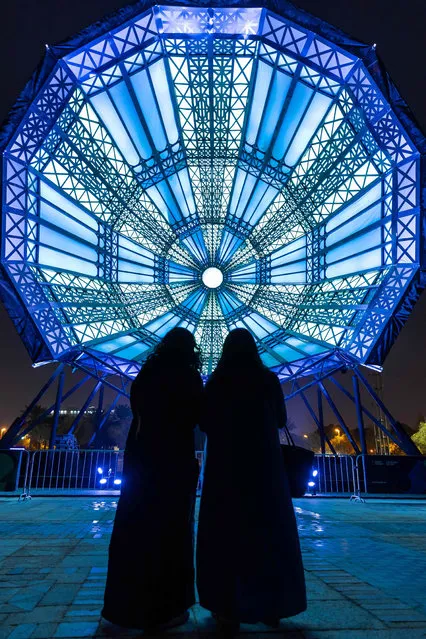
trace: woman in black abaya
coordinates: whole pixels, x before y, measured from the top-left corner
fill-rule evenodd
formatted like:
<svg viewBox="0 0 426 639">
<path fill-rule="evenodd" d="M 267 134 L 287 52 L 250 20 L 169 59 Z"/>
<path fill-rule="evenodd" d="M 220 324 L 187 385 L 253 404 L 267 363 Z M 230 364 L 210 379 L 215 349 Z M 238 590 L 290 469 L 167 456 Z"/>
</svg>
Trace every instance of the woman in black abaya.
<svg viewBox="0 0 426 639">
<path fill-rule="evenodd" d="M 253 337 L 245 329 L 236 329 L 227 336 L 219 364 L 206 385 L 201 429 L 207 433 L 207 455 L 199 518 L 197 549 L 197 583 L 201 605 L 213 612 L 222 623 L 237 627 L 240 621 L 250 623 L 262 621 L 274 625 L 282 618 L 295 615 L 306 609 L 305 583 L 297 527 L 280 447 L 278 430 L 286 424 L 285 404 L 278 377 L 262 365 Z"/>
<path fill-rule="evenodd" d="M 188 616 L 187 610 L 194 602 L 193 535 L 193 516 L 198 469 L 195 458 L 193 430 L 199 420 L 202 386 L 199 370 L 200 363 L 193 334 L 182 328 L 175 328 L 169 332 L 143 366 L 131 387 L 131 403 L 133 418 L 125 449 L 122 492 L 118 504 L 109 551 L 108 574 L 102 616 L 109 621 L 122 626 L 142 629 L 178 625 L 185 622 Z"/>
</svg>

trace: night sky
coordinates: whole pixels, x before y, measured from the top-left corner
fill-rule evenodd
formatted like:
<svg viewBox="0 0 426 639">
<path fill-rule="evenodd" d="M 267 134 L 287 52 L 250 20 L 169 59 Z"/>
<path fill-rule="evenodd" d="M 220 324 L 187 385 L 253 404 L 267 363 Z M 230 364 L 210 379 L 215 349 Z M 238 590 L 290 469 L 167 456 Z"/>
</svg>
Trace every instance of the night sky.
<svg viewBox="0 0 426 639">
<path fill-rule="evenodd" d="M 422 128 L 426 132 L 426 92 L 425 47 L 426 2 L 422 0 L 296 0 L 295 5 L 322 18 L 361 41 L 377 45 L 377 52 L 404 98 L 410 106 Z M 11 0 L 2 4 L 1 17 L 0 57 L 2 61 L 2 88 L 0 94 L 0 121 L 4 118 L 44 53 L 45 43 L 52 44 L 62 41 L 111 12 L 129 3 L 115 0 Z M 394 416 L 402 422 L 415 426 L 420 415 L 426 413 L 426 297 L 424 293 L 391 351 L 384 366 L 384 399 Z M 8 424 L 32 398 L 53 371 L 52 365 L 32 370 L 28 355 L 4 309 L 0 306 L 0 426 Z M 290 415 L 302 430 L 310 428 L 310 421 L 297 402 L 288 405 Z M 81 394 L 68 404 L 76 406 L 86 395 Z"/>
</svg>

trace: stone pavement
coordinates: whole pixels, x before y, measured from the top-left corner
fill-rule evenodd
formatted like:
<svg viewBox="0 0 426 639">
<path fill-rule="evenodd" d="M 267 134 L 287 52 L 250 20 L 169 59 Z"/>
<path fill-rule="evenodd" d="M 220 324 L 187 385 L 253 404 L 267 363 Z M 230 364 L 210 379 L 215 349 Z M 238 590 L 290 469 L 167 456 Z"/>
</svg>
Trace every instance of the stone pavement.
<svg viewBox="0 0 426 639">
<path fill-rule="evenodd" d="M 271 630 L 262 625 L 242 625 L 240 634 L 263 639 L 400 639 L 426 638 L 426 501 L 369 500 L 366 504 L 351 503 L 346 499 L 303 498 L 295 501 L 306 571 L 309 605 L 306 613 L 282 622 L 279 629 Z M 39 639 L 89 637 L 140 637 L 140 632 L 123 630 L 101 621 L 100 614 L 106 573 L 108 544 L 116 506 L 115 498 L 73 497 L 36 497 L 32 501 L 19 503 L 15 498 L 0 499 L 0 639 Z M 167 636 L 200 638 L 215 635 L 215 625 L 208 612 L 196 605 L 191 612 L 191 620 L 184 626 L 169 632 Z"/>
</svg>

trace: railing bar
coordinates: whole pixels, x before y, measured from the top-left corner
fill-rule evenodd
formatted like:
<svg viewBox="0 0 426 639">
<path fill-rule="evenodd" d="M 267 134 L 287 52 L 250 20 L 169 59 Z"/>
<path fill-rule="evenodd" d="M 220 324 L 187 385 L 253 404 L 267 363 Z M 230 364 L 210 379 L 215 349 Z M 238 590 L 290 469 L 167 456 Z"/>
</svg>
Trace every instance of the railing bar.
<svg viewBox="0 0 426 639">
<path fill-rule="evenodd" d="M 46 453 L 42 452 L 40 454 L 40 474 L 42 474 L 42 490 L 49 488 L 47 484 L 48 480 L 48 466 L 50 463 L 50 458 L 53 463 L 54 457 L 54 451 L 49 449 Z M 44 464 L 42 461 L 44 457 Z"/>
<path fill-rule="evenodd" d="M 71 489 L 72 480 L 73 466 L 75 464 L 73 464 L 75 457 L 74 451 L 70 453 L 71 457 L 71 459 L 70 470 L 68 480 L 68 489 Z"/>
<path fill-rule="evenodd" d="M 83 486 L 84 472 L 84 455 L 83 451 L 79 451 L 79 467 L 82 466 L 82 471 L 79 475 L 80 479 L 80 490 L 81 490 Z"/>
<path fill-rule="evenodd" d="M 75 463 L 75 473 L 73 483 L 74 488 L 73 488 L 75 491 L 78 487 L 79 479 L 79 454 L 77 450 L 73 450 L 73 455 Z"/>
<path fill-rule="evenodd" d="M 114 450 L 114 461 L 115 465 L 114 472 L 114 477 L 117 478 L 118 470 L 118 456 L 116 452 Z"/>
<path fill-rule="evenodd" d="M 93 468 L 93 455 L 90 456 L 90 467 L 89 476 L 93 482 L 93 484 L 92 488 L 95 489 L 96 487 L 97 468 L 99 467 L 99 452 L 96 452 L 95 474 L 92 478 Z"/>
<path fill-rule="evenodd" d="M 80 455 L 78 450 L 75 450 L 74 453 L 76 469 L 75 471 L 74 490 L 78 489 L 79 485 L 79 481 L 80 473 L 79 474 L 80 467 Z"/>
<path fill-rule="evenodd" d="M 25 489 L 28 469 L 29 451 L 25 450 L 26 451 L 20 451 L 19 474 L 18 474 L 16 487 L 18 490 Z M 23 472 L 23 468 L 24 458 L 25 460 L 25 472 Z M 23 475 L 23 487 L 22 485 L 21 478 Z"/>
<path fill-rule="evenodd" d="M 44 474 L 44 479 L 47 483 L 47 490 L 50 490 L 52 481 L 54 468 L 55 458 L 55 451 L 50 449 L 47 454 L 46 459 L 43 470 Z"/>
<path fill-rule="evenodd" d="M 323 485 L 322 487 L 323 479 L 323 475 L 321 467 L 321 464 L 323 456 L 316 458 L 317 464 L 318 474 L 317 476 L 319 477 L 318 484 L 319 492 L 323 493 Z"/>
<path fill-rule="evenodd" d="M 47 462 L 45 460 L 44 464 L 42 463 L 43 457 L 48 458 L 48 453 L 44 456 L 40 451 L 39 472 L 39 483 L 41 478 L 42 485 L 42 489 L 46 488 L 45 487 L 46 479 L 46 464 Z"/>
<path fill-rule="evenodd" d="M 39 454 L 38 457 L 37 477 L 36 482 L 36 487 L 38 488 L 40 480 L 41 466 L 41 454 Z"/>
<path fill-rule="evenodd" d="M 347 456 L 345 459 L 344 473 L 343 482 L 343 492 L 348 492 L 349 484 L 349 477 L 348 473 L 349 463 L 349 459 Z"/>
<path fill-rule="evenodd" d="M 320 459 L 317 457 L 315 457 L 316 467 L 317 472 L 318 492 L 322 493 L 322 474 L 320 471 Z"/>
<path fill-rule="evenodd" d="M 73 463 L 73 454 L 71 451 L 70 456 L 69 468 L 67 471 L 67 466 L 65 466 L 64 471 L 64 490 L 65 490 L 65 485 L 68 481 L 68 488 L 66 488 L 66 490 L 70 490 L 70 483 L 72 475 Z M 68 450 L 67 453 L 68 455 Z"/>
<path fill-rule="evenodd" d="M 351 482 L 349 469 L 349 465 L 352 465 L 353 463 L 352 457 L 349 457 L 347 460 L 348 464 L 347 462 L 346 470 L 347 480 L 348 491 L 346 492 L 352 492 L 351 486 Z"/>
<path fill-rule="evenodd" d="M 30 491 L 33 481 L 34 467 L 34 463 L 37 458 L 35 457 L 36 453 L 34 453 L 32 457 L 30 472 L 29 481 L 29 489 Z"/>
<path fill-rule="evenodd" d="M 53 451 L 53 456 L 52 473 L 54 469 L 54 463 L 56 459 L 56 468 L 55 489 L 59 490 L 60 469 L 60 467 L 61 451 L 57 450 Z"/>
<path fill-rule="evenodd" d="M 86 459 L 85 463 L 87 466 L 87 488 L 90 489 L 92 488 L 91 484 L 92 478 L 92 472 L 91 467 L 92 469 L 93 458 L 95 454 L 95 451 L 86 451 L 85 453 Z"/>
<path fill-rule="evenodd" d="M 64 489 L 65 485 L 65 470 L 67 467 L 67 460 L 68 452 L 69 451 L 65 450 L 65 457 L 63 469 L 62 478 L 62 490 Z M 59 472 L 58 473 L 59 475 Z"/>
<path fill-rule="evenodd" d="M 33 477 L 34 466 L 35 452 L 32 456 L 28 483 L 28 494 L 30 494 L 31 490 L 32 481 Z"/>
</svg>

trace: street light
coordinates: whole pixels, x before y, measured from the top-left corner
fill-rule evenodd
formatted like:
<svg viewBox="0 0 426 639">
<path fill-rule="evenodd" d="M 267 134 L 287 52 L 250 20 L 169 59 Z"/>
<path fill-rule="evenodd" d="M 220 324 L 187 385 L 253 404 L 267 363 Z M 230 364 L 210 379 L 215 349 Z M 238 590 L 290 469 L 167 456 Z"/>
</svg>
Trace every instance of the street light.
<svg viewBox="0 0 426 639">
<path fill-rule="evenodd" d="M 302 436 L 306 439 L 308 439 L 308 435 L 306 434 L 305 434 Z"/>
<path fill-rule="evenodd" d="M 340 435 L 340 430 L 339 428 L 335 428 L 335 432 L 339 437 Z"/>
</svg>

